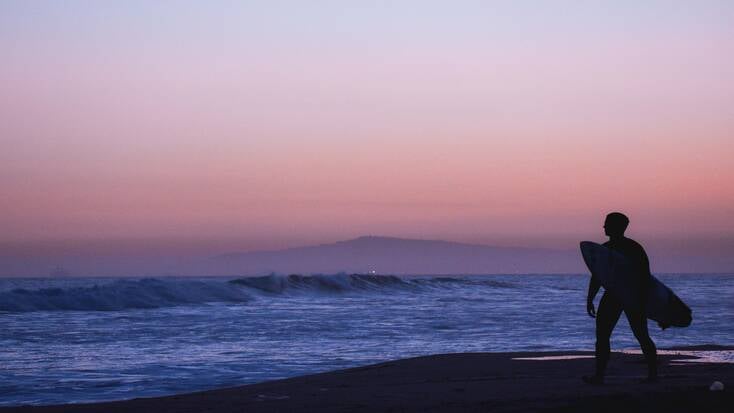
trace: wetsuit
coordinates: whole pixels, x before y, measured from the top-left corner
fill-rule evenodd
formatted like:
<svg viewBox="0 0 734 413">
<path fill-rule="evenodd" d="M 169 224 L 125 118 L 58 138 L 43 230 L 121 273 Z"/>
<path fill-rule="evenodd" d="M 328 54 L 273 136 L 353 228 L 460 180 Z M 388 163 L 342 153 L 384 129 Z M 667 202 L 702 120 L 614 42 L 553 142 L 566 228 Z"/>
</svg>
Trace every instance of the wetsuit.
<svg viewBox="0 0 734 413">
<path fill-rule="evenodd" d="M 651 279 L 648 257 L 641 245 L 632 239 L 624 237 L 608 241 L 603 245 L 623 255 L 632 263 L 634 272 L 637 278 L 637 282 L 633 287 L 638 298 L 636 305 L 627 308 L 623 308 L 621 301 L 609 292 L 605 290 L 598 307 L 596 315 L 596 363 L 597 375 L 603 376 L 610 354 L 610 340 L 611 334 L 623 311 L 625 314 L 634 335 L 639 343 L 648 366 L 649 377 L 653 378 L 657 376 L 656 348 L 648 333 L 647 320 L 645 312 L 646 299 Z"/>
</svg>

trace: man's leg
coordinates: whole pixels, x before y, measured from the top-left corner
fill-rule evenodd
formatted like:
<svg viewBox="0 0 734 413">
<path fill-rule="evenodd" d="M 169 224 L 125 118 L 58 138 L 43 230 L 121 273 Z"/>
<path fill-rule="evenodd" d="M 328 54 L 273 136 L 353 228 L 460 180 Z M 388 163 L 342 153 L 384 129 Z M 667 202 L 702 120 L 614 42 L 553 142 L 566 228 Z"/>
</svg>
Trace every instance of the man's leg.
<svg viewBox="0 0 734 413">
<path fill-rule="evenodd" d="M 639 310 L 635 311 L 625 311 L 625 314 L 628 320 L 633 333 L 639 343 L 648 366 L 648 380 L 653 381 L 657 379 L 657 366 L 656 347 L 649 335 L 648 329 L 647 320 L 644 310 Z"/>
<path fill-rule="evenodd" d="M 603 378 L 610 355 L 610 338 L 613 330 L 622 312 L 622 306 L 614 297 L 607 292 L 605 292 L 602 297 L 599 304 L 596 317 L 596 350 L 595 354 L 596 362 L 596 377 Z"/>
</svg>

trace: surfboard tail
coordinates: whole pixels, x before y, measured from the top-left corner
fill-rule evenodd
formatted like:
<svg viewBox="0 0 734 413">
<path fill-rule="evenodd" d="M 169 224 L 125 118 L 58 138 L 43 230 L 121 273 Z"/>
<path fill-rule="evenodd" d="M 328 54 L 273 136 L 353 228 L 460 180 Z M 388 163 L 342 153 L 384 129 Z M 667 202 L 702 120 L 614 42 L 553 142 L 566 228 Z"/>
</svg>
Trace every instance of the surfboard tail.
<svg viewBox="0 0 734 413">
<path fill-rule="evenodd" d="M 692 322 L 692 310 L 678 297 L 673 293 L 671 292 L 666 302 L 662 307 L 652 308 L 648 307 L 648 317 L 654 321 L 656 321 L 659 327 L 664 330 L 670 327 L 675 327 L 684 328 L 689 326 Z"/>
<path fill-rule="evenodd" d="M 671 325 L 677 327 L 688 327 L 692 322 L 692 310 L 676 295 L 672 293 L 671 302 L 672 313 L 671 320 Z"/>
</svg>

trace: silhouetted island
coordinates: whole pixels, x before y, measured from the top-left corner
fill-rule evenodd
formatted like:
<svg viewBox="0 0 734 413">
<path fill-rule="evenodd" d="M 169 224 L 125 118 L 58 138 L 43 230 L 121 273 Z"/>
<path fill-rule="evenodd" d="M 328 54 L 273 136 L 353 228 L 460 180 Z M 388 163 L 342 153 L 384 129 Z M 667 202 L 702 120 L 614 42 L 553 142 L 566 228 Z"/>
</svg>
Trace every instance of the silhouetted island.
<svg viewBox="0 0 734 413">
<path fill-rule="evenodd" d="M 354 239 L 327 244 L 278 250 L 223 254 L 212 258 L 223 273 L 258 274 L 271 272 L 288 273 L 335 273 L 340 272 L 410 274 L 458 274 L 577 273 L 585 271 L 576 251 L 569 251 L 537 248 L 501 247 L 436 240 L 424 240 L 371 236 L 365 236 Z"/>
</svg>

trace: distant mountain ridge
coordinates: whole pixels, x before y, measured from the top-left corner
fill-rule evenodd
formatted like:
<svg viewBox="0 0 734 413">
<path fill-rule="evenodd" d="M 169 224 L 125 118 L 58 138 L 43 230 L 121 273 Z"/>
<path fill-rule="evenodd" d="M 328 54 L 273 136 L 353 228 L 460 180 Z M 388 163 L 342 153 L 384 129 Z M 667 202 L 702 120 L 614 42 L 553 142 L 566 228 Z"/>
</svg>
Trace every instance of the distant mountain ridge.
<svg viewBox="0 0 734 413">
<path fill-rule="evenodd" d="M 562 242 L 562 250 L 525 247 L 503 247 L 437 240 L 410 239 L 378 236 L 364 236 L 353 239 L 323 244 L 278 250 L 241 252 L 212 255 L 224 249 L 207 246 L 177 250 L 164 244 L 153 244 L 143 241 L 101 244 L 90 243 L 77 245 L 60 242 L 51 247 L 45 243 L 22 245 L 0 244 L 0 277 L 49 277 L 49 271 L 61 267 L 71 276 L 90 276 L 139 277 L 224 275 L 231 276 L 263 275 L 271 273 L 307 275 L 311 274 L 360 273 L 444 275 L 457 274 L 587 273 L 575 242 Z M 650 258 L 652 274 L 671 273 L 734 273 L 734 240 L 690 241 L 664 244 L 643 242 Z"/>
<path fill-rule="evenodd" d="M 371 272 L 397 274 L 453 274 L 528 273 L 564 273 L 583 272 L 583 265 L 576 251 L 565 251 L 536 248 L 502 247 L 437 240 L 408 239 L 378 236 L 363 236 L 354 239 L 325 244 L 269 251 L 259 251 L 218 255 L 212 258 L 222 271 L 246 274 L 259 274 L 271 272 L 296 273 Z"/>
</svg>

